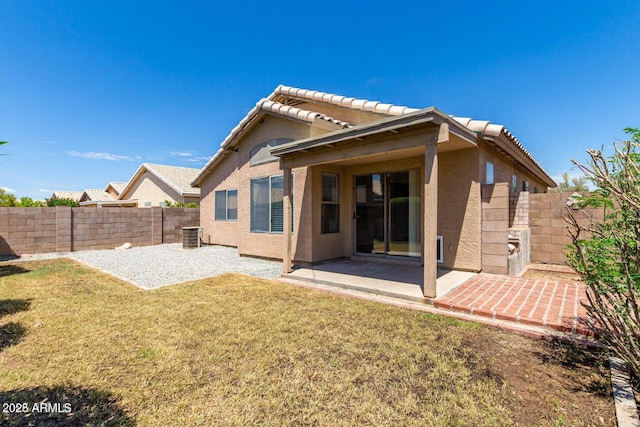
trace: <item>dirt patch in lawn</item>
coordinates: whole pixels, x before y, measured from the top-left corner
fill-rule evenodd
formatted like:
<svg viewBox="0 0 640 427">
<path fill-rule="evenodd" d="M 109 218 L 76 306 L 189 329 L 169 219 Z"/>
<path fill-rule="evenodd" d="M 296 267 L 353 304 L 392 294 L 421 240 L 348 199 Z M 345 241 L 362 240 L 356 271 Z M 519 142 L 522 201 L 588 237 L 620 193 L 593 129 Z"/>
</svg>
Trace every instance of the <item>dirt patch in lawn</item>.
<svg viewBox="0 0 640 427">
<path fill-rule="evenodd" d="M 615 415 L 605 355 L 588 348 L 528 338 L 478 324 L 239 275 L 227 275 L 145 292 L 107 275 L 65 259 L 20 264 L 25 271 L 0 277 L 0 327 L 5 327 L 7 345 L 0 349 L 0 397 L 7 401 L 48 399 L 70 404 L 78 420 L 96 421 L 96 416 L 110 418 L 112 424 L 161 425 L 369 425 L 568 426 L 615 425 Z M 0 423 L 27 424 L 30 415 L 0 415 Z"/>
<path fill-rule="evenodd" d="M 470 337 L 465 341 L 465 346 L 477 355 L 477 360 L 485 363 L 484 373 L 481 366 L 475 367 L 476 375 L 484 375 L 495 378 L 499 382 L 507 385 L 511 392 L 510 406 L 520 408 L 514 418 L 517 425 L 615 425 L 609 376 L 607 355 L 600 350 L 579 345 L 552 340 L 546 341 L 517 338 L 506 333 L 502 337 L 498 334 L 493 335 L 490 341 L 491 345 L 486 342 L 486 336 L 478 335 Z"/>
</svg>

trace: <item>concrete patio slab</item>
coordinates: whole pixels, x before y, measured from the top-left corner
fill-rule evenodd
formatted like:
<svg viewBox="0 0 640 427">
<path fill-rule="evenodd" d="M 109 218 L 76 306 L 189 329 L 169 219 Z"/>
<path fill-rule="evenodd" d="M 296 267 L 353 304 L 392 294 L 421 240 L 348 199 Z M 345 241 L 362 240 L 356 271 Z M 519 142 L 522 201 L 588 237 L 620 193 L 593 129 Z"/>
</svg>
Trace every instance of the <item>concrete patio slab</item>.
<svg viewBox="0 0 640 427">
<path fill-rule="evenodd" d="M 288 274 L 284 274 L 283 277 L 297 280 L 355 290 L 417 302 L 432 302 L 432 299 L 425 298 L 422 291 L 423 277 L 423 271 L 422 266 L 402 265 L 356 260 L 337 260 L 330 262 L 299 268 Z M 475 273 L 438 269 L 437 295 L 444 295 L 475 275 Z"/>
</svg>

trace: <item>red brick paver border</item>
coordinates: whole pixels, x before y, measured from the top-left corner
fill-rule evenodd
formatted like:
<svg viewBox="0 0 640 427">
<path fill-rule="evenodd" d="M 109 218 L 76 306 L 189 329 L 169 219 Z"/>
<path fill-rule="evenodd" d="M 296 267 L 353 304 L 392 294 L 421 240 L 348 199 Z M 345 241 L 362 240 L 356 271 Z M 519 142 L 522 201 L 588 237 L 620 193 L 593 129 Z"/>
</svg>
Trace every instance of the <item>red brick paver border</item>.
<svg viewBox="0 0 640 427">
<path fill-rule="evenodd" d="M 560 331 L 584 335 L 593 335 L 586 325 L 587 313 L 581 302 L 587 302 L 584 284 L 538 279 L 529 279 L 482 273 L 467 281 L 446 295 L 434 301 L 434 305 L 440 308 L 530 325 L 544 326 Z"/>
</svg>

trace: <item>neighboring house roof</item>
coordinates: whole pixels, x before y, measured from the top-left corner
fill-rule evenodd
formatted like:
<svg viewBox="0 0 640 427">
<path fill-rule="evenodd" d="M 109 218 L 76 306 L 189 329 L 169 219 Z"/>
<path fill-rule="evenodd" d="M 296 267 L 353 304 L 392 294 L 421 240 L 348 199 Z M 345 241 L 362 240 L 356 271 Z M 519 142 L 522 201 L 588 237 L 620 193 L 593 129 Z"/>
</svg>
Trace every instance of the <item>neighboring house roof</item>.
<svg viewBox="0 0 640 427">
<path fill-rule="evenodd" d="M 71 191 L 59 190 L 53 192 L 52 197 L 53 198 L 66 199 L 70 199 L 75 201 L 79 201 L 83 194 L 83 192 L 81 191 Z"/>
<path fill-rule="evenodd" d="M 322 92 L 279 85 L 268 98 L 260 100 L 238 124 L 222 142 L 220 148 L 194 178 L 190 185 L 199 186 L 208 174 L 225 155 L 227 150 L 233 149 L 236 143 L 236 138 L 255 121 L 261 113 L 270 113 L 308 122 L 312 122 L 316 117 L 339 125 L 343 128 L 353 128 L 350 124 L 324 115 L 316 112 L 300 109 L 294 106 L 307 102 L 322 102 L 346 108 L 380 114 L 383 121 L 385 117 L 408 115 L 422 110 L 408 107 L 349 97 Z M 461 124 L 480 138 L 491 141 L 508 156 L 519 162 L 523 163 L 550 186 L 555 186 L 555 182 L 542 168 L 516 137 L 502 125 L 489 123 L 490 122 L 452 116 L 448 116 L 448 122 L 454 125 Z M 501 135 L 505 137 L 509 146 L 500 140 Z M 422 111 L 434 109 L 430 107 Z"/>
<path fill-rule="evenodd" d="M 109 194 L 105 191 L 101 189 L 86 189 L 82 194 L 80 200 L 81 202 L 88 201 L 110 201 L 115 199 Z"/>
<path fill-rule="evenodd" d="M 138 200 L 133 199 L 131 200 L 89 200 L 80 202 L 80 206 L 85 207 L 138 207 Z"/>
<path fill-rule="evenodd" d="M 182 196 L 200 196 L 200 188 L 192 187 L 190 183 L 200 171 L 200 169 L 147 163 L 143 163 L 134 174 L 118 197 L 120 201 L 136 184 L 136 183 L 145 172 L 148 172 L 156 177 Z"/>
<path fill-rule="evenodd" d="M 119 195 L 126 188 L 127 184 L 127 182 L 111 182 L 105 187 L 104 191 L 108 191 L 109 187 L 113 188 L 118 194 Z"/>
</svg>

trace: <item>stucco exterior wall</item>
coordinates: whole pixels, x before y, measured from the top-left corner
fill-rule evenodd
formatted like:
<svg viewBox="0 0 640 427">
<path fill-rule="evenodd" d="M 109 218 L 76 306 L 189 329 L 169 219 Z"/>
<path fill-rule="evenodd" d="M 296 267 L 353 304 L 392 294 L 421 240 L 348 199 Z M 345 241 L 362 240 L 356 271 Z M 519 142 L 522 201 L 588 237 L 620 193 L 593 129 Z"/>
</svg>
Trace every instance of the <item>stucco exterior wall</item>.
<svg viewBox="0 0 640 427">
<path fill-rule="evenodd" d="M 173 202 L 184 202 L 184 199 L 174 190 L 155 176 L 147 171 L 145 171 L 130 190 L 122 197 L 126 199 L 134 199 L 138 200 L 138 207 L 158 207 L 162 203 L 166 200 Z M 150 202 L 150 206 L 146 204 Z"/>
<path fill-rule="evenodd" d="M 441 266 L 446 268 L 479 271 L 481 267 L 481 206 L 480 185 L 478 181 L 479 167 L 479 151 L 475 147 L 463 150 L 451 151 L 438 154 L 438 234 L 443 236 L 443 262 Z"/>
<path fill-rule="evenodd" d="M 239 239 L 238 226 L 238 220 L 215 221 L 215 191 L 230 190 L 238 190 L 238 199 L 248 196 L 249 187 L 240 185 L 239 179 L 238 166 L 238 152 L 230 151 L 218 165 L 201 187 L 201 193 L 200 210 L 201 212 L 200 223 L 203 228 L 203 232 L 202 236 L 204 244 L 216 244 L 237 247 Z M 240 218 L 240 211 L 237 216 Z"/>
<path fill-rule="evenodd" d="M 341 257 L 348 257 L 354 254 L 353 218 L 354 206 L 354 177 L 360 175 L 416 169 L 420 171 L 421 183 L 424 176 L 424 157 L 416 156 L 402 159 L 341 167 L 330 165 L 320 165 L 312 168 L 313 183 L 312 188 L 313 206 L 312 261 L 316 262 Z M 443 235 L 445 250 L 443 267 L 480 271 L 481 265 L 480 193 L 478 179 L 478 152 L 474 149 L 439 154 L 439 183 L 438 234 Z M 340 182 L 340 211 L 341 221 L 339 233 L 321 234 L 321 176 L 322 172 L 338 173 Z"/>
<path fill-rule="evenodd" d="M 306 219 L 310 219 L 311 227 L 311 233 L 304 236 L 300 235 L 298 239 L 304 241 L 309 246 L 312 253 L 311 261 L 315 262 L 343 257 L 352 255 L 349 249 L 345 250 L 344 240 L 347 235 L 350 236 L 350 227 L 346 225 L 351 216 L 352 209 L 347 202 L 349 189 L 348 191 L 347 177 L 344 173 L 344 168 L 328 165 L 320 165 L 311 168 L 310 192 L 306 194 L 311 201 L 311 215 Z M 322 173 L 334 173 L 338 174 L 339 196 L 340 224 L 338 233 L 331 233 L 323 234 L 321 228 L 322 178 Z"/>
<path fill-rule="evenodd" d="M 250 180 L 283 174 L 277 161 L 250 166 L 250 155 L 253 148 L 262 143 L 274 139 L 281 138 L 302 139 L 310 136 L 310 124 L 267 115 L 247 132 L 238 143 L 236 152 L 230 152 L 206 179 L 201 188 L 201 223 L 203 227 L 203 237 L 205 243 L 237 246 L 239 254 L 269 258 L 283 258 L 283 234 L 250 232 Z M 305 192 L 309 193 L 306 168 L 293 169 L 293 179 L 294 233 L 292 241 L 294 260 L 310 262 L 311 258 L 310 242 L 305 242 L 305 239 L 296 239 L 296 234 L 309 236 L 311 230 L 309 221 L 302 221 L 308 229 L 300 230 L 300 216 L 311 216 L 310 198 L 308 206 L 302 201 L 309 199 L 302 196 Z M 214 221 L 215 190 L 238 189 L 238 221 Z"/>
</svg>

